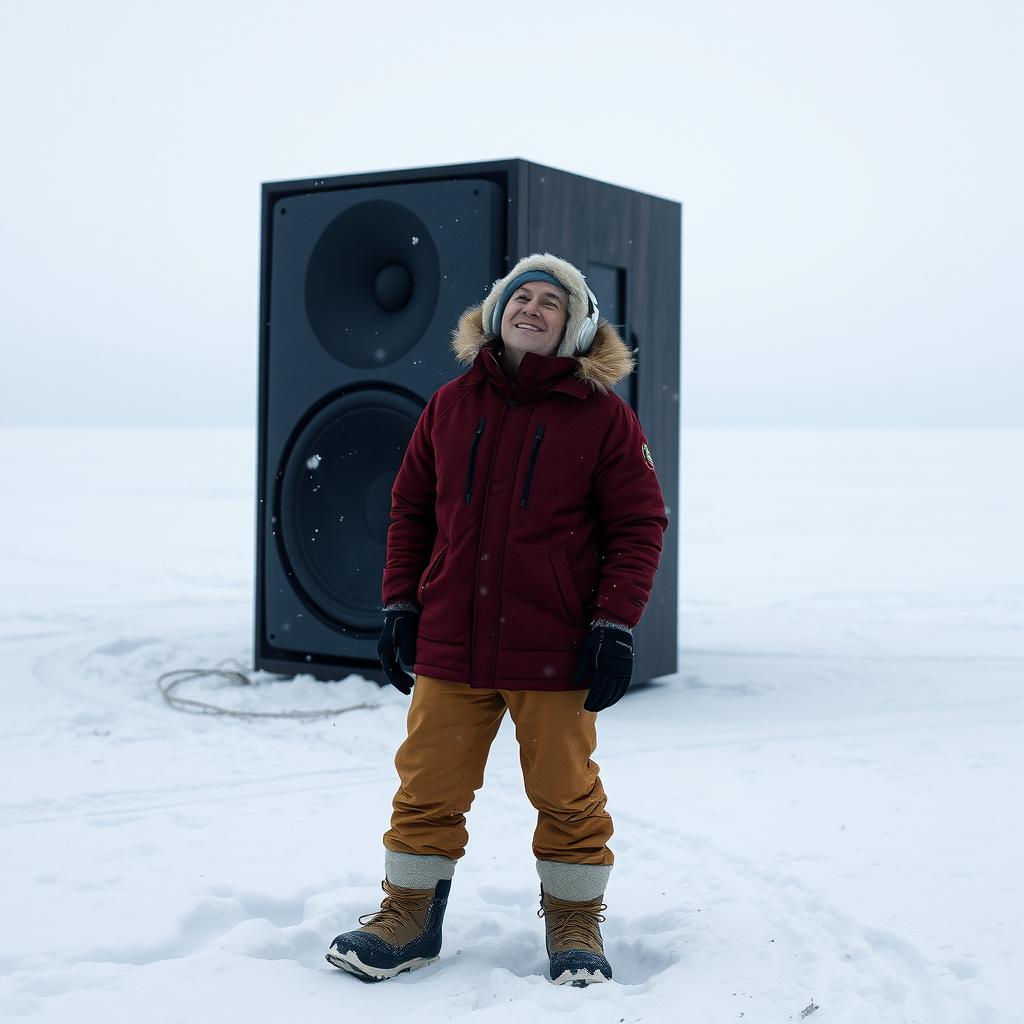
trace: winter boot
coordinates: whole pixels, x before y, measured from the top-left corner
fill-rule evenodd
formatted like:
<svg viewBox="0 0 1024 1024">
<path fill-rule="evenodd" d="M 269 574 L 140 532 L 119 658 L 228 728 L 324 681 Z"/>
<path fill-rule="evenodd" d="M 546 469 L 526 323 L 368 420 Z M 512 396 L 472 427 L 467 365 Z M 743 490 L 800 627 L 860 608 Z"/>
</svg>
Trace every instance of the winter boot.
<svg viewBox="0 0 1024 1024">
<path fill-rule="evenodd" d="M 386 894 L 379 911 L 359 917 L 361 928 L 336 936 L 325 957 L 331 964 L 368 982 L 382 981 L 403 972 L 415 970 L 437 960 L 441 949 L 443 919 L 449 894 L 454 863 L 446 858 L 389 853 L 386 857 L 387 873 L 381 885 Z M 425 887 L 417 888 L 401 886 L 391 880 L 397 877 L 405 881 L 432 883 Z M 442 873 L 449 877 L 437 878 Z"/>
<path fill-rule="evenodd" d="M 556 984 L 569 984 L 579 987 L 612 979 L 612 970 L 604 954 L 602 937 L 599 925 L 605 919 L 599 912 L 607 908 L 602 902 L 612 868 L 612 864 L 596 865 L 549 861 L 537 859 L 536 866 L 541 883 L 541 906 L 537 916 L 545 918 L 547 951 L 550 959 L 549 977 Z"/>
<path fill-rule="evenodd" d="M 599 912 L 607 908 L 600 898 L 586 902 L 563 901 L 547 892 L 541 887 L 541 906 L 537 916 L 544 918 L 546 927 L 546 947 L 549 958 L 549 977 L 554 984 L 570 984 L 578 988 L 612 979 L 612 970 L 605 956 L 599 923 L 606 919 Z"/>
</svg>

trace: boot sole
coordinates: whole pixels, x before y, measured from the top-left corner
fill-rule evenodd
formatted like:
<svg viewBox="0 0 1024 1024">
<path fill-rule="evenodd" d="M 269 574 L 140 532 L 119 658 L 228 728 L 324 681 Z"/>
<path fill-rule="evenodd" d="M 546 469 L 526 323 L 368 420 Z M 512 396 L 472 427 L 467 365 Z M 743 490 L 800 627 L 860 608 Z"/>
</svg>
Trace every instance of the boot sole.
<svg viewBox="0 0 1024 1024">
<path fill-rule="evenodd" d="M 557 978 L 551 978 L 552 983 L 558 985 L 569 985 L 575 987 L 586 987 L 592 984 L 608 982 L 610 979 L 600 972 L 591 972 L 583 970 L 577 971 L 565 971 Z"/>
<path fill-rule="evenodd" d="M 332 948 L 325 956 L 326 960 L 334 966 L 366 982 L 377 982 L 387 980 L 401 973 L 408 972 L 422 968 L 436 961 L 439 957 L 425 958 L 415 958 L 398 965 L 393 968 L 383 968 L 365 964 L 360 960 L 357 953 L 351 950 L 343 953 Z"/>
</svg>

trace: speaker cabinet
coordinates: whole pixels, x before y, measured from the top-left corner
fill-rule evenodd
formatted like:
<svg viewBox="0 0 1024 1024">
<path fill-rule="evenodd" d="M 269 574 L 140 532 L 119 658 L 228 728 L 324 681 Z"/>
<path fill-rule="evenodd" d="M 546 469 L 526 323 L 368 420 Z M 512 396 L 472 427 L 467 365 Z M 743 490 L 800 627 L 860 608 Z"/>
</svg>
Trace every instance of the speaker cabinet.
<svg viewBox="0 0 1024 1024">
<path fill-rule="evenodd" d="M 529 252 L 550 251 L 580 266 L 598 298 L 603 316 L 617 325 L 638 358 L 637 372 L 620 385 L 620 394 L 635 408 L 647 433 L 669 510 L 670 525 L 654 592 L 636 633 L 636 679 L 648 679 L 676 671 L 681 227 L 680 204 L 518 160 L 263 184 L 262 201 L 254 664 L 259 669 L 335 680 L 351 672 L 383 681 L 375 648 L 382 621 L 380 594 L 391 487 L 418 416 L 435 389 L 462 372 L 448 344 L 461 311 L 484 298 L 491 284 Z"/>
</svg>

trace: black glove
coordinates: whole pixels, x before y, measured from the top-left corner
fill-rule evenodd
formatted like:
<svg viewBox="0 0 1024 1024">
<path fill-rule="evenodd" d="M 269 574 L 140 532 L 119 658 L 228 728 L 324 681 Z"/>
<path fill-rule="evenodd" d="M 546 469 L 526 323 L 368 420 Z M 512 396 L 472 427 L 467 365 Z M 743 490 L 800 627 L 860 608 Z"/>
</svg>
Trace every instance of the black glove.
<svg viewBox="0 0 1024 1024">
<path fill-rule="evenodd" d="M 419 613 L 410 609 L 399 609 L 385 612 L 384 626 L 377 644 L 378 655 L 384 671 L 390 683 L 402 693 L 408 695 L 415 681 L 412 677 L 402 670 L 401 662 L 411 669 L 416 659 L 416 642 L 419 620 Z"/>
<path fill-rule="evenodd" d="M 573 680 L 578 685 L 590 680 L 589 693 L 584 705 L 585 710 L 597 712 L 614 705 L 627 691 L 632 673 L 633 658 L 632 635 L 625 630 L 612 627 L 594 626 L 582 646 Z"/>
</svg>

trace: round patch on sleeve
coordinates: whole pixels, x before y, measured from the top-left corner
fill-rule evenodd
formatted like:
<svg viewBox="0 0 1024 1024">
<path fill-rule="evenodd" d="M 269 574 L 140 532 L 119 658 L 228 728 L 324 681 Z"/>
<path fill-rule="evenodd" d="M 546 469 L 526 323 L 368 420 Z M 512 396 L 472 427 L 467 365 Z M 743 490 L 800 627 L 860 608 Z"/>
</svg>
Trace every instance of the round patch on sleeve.
<svg viewBox="0 0 1024 1024">
<path fill-rule="evenodd" d="M 653 458 L 647 443 L 642 443 L 642 453 L 645 460 L 649 467 L 653 470 L 655 469 Z"/>
</svg>

